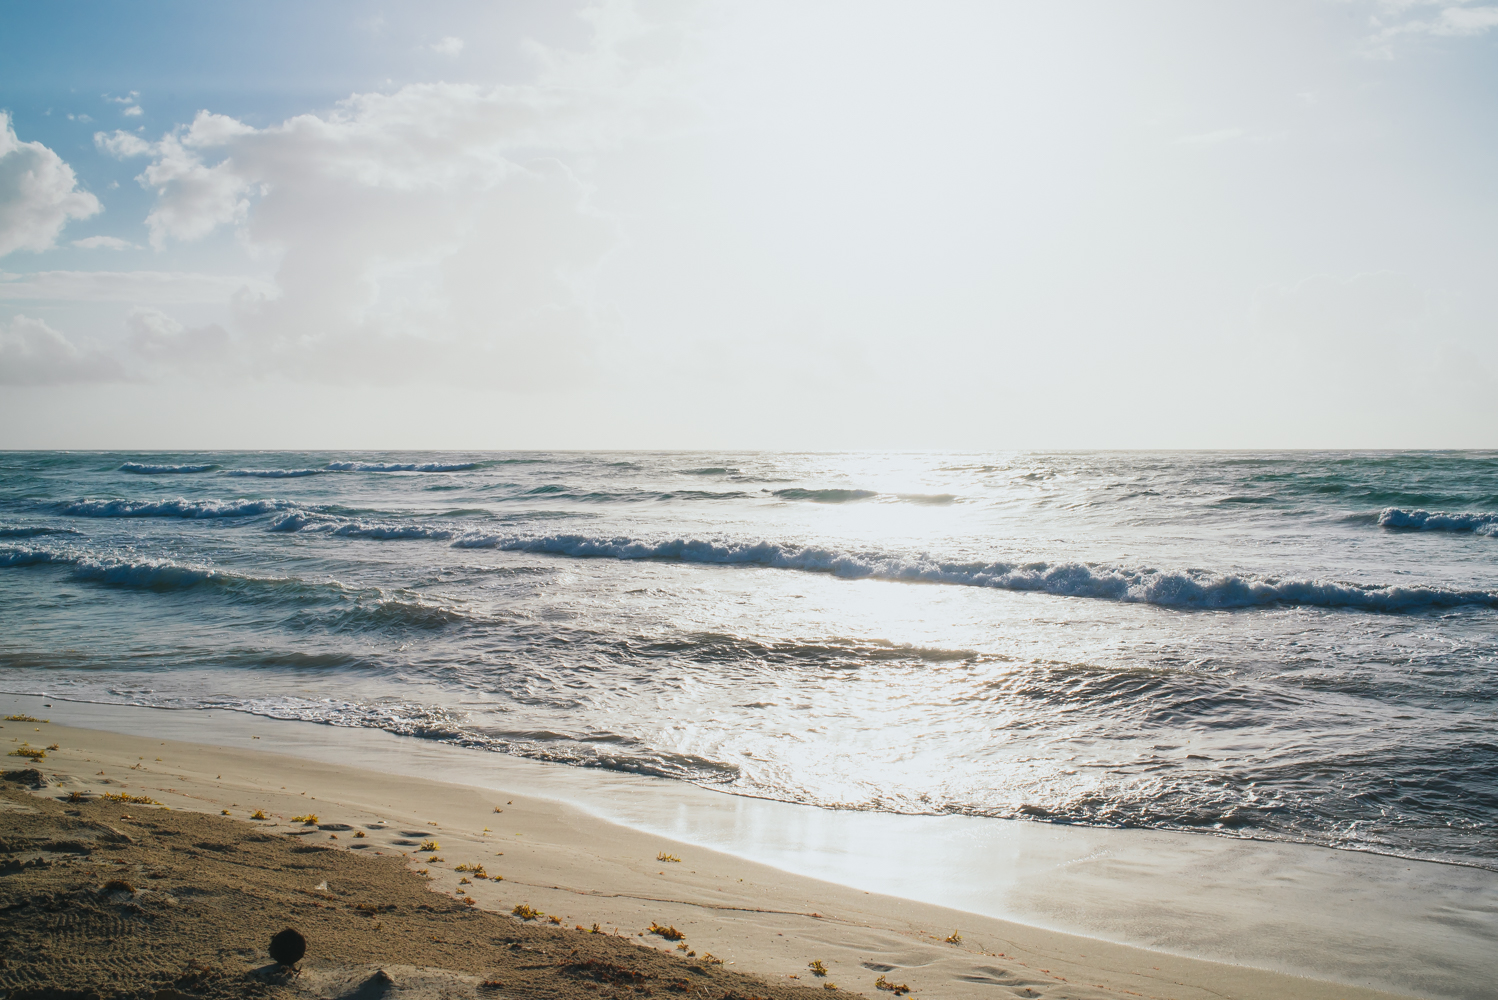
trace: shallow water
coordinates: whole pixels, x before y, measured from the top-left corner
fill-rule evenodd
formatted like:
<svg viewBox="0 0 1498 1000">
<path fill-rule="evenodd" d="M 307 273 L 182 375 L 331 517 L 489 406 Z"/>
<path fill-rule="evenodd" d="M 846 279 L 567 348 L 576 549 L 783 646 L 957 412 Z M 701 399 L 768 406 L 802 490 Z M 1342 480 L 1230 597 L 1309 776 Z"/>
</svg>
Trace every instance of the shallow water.
<svg viewBox="0 0 1498 1000">
<path fill-rule="evenodd" d="M 1133 453 L 950 455 L 610 454 L 11 453 L 0 456 L 0 659 L 5 689 L 89 700 L 227 708 L 419 735 L 543 759 L 667 775 L 735 793 L 846 808 L 1197 830 L 1388 851 L 1497 867 L 1498 453 Z"/>
</svg>

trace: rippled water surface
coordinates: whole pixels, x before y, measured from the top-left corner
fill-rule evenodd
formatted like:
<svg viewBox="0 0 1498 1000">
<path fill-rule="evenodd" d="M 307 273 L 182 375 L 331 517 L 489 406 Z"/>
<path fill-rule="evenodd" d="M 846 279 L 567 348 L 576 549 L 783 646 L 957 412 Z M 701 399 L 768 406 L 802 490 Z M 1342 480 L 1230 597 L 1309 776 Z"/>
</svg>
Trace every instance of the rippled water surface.
<svg viewBox="0 0 1498 1000">
<path fill-rule="evenodd" d="M 212 706 L 422 735 L 526 756 L 667 775 L 733 792 L 844 808 L 942 812 L 1224 832 L 1498 864 L 1498 453 L 1460 453 L 1108 453 L 947 455 L 290 453 L 0 453 L 0 682 L 10 691 L 139 704 Z"/>
</svg>

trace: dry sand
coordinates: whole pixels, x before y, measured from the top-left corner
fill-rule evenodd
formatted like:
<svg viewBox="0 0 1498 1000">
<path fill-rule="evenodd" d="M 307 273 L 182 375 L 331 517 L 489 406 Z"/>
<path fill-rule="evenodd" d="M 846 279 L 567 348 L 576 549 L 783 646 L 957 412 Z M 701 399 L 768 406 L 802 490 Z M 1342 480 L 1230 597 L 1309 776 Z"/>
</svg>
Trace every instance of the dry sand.
<svg viewBox="0 0 1498 1000">
<path fill-rule="evenodd" d="M 908 985 L 915 996 L 1025 998 L 1293 998 L 1353 1000 L 1393 995 L 1369 989 L 1162 954 L 833 885 L 614 825 L 559 802 L 294 758 L 40 723 L 4 722 L 0 748 L 57 746 L 37 763 L 6 757 L 12 775 L 33 766 L 47 785 L 31 790 L 29 779 L 6 781 L 0 909 L 5 915 L 0 989 L 17 998 L 33 988 L 93 989 L 100 995 L 145 996 L 169 983 L 185 995 L 390 996 L 629 995 L 691 988 L 695 997 L 768 996 L 805 986 L 887 997 L 877 983 Z M 307 932 L 310 950 L 299 977 L 266 972 L 268 936 L 286 923 Z M 114 868 L 134 871 L 134 894 L 103 891 Z M 679 929 L 692 956 L 648 930 L 653 923 Z M 519 904 L 551 916 L 541 926 L 510 915 Z M 121 794 L 152 799 L 162 806 L 100 801 L 99 795 Z M 645 978 L 633 979 L 587 962 L 637 969 Z M 815 960 L 828 970 L 823 979 L 808 968 Z M 479 864 L 489 878 L 458 869 Z M 565 929 L 598 925 L 600 935 Z"/>
</svg>

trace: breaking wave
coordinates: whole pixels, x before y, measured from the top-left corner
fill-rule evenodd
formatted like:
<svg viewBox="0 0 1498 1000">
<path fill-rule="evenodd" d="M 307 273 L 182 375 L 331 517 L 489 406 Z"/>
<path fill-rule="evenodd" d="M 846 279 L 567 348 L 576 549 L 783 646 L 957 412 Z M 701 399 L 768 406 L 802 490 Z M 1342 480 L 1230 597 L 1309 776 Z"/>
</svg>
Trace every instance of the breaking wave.
<svg viewBox="0 0 1498 1000">
<path fill-rule="evenodd" d="M 119 467 L 118 471 L 134 474 L 146 475 L 191 474 L 208 472 L 220 468 L 215 464 L 187 465 L 160 465 L 126 462 Z"/>
<path fill-rule="evenodd" d="M 876 497 L 878 492 L 858 489 L 818 489 L 788 488 L 774 491 L 772 495 L 789 500 L 800 500 L 821 503 L 844 503 Z"/>
<path fill-rule="evenodd" d="M 1196 609 L 1228 609 L 1288 605 L 1395 612 L 1468 605 L 1498 607 L 1498 593 L 1431 586 L 1381 586 L 1321 580 L 1114 567 L 1076 563 L 947 562 L 917 555 L 848 552 L 765 542 L 749 544 L 677 539 L 663 542 L 567 535 L 529 537 L 468 534 L 452 542 L 454 547 L 500 549 L 587 558 L 671 561 L 726 565 L 747 565 L 831 574 L 840 577 L 969 586 Z"/>
<path fill-rule="evenodd" d="M 233 477 L 282 478 L 295 478 L 325 474 L 329 470 L 323 469 L 234 469 L 224 471 L 223 475 Z"/>
<path fill-rule="evenodd" d="M 0 568 L 59 563 L 68 564 L 74 561 L 72 557 L 47 550 L 17 547 L 0 549 Z"/>
<path fill-rule="evenodd" d="M 156 501 L 106 500 L 84 500 L 63 504 L 58 507 L 60 513 L 73 516 L 106 518 L 111 517 L 164 517 L 200 519 L 245 517 L 259 515 L 285 509 L 288 505 L 285 501 L 240 499 L 236 501 L 194 500 L 180 498 Z"/>
<path fill-rule="evenodd" d="M 1390 507 L 1380 511 L 1376 522 L 1382 527 L 1390 529 L 1459 532 L 1468 532 L 1480 535 L 1498 537 L 1498 513 L 1478 512 L 1471 513 L 1432 511 L 1417 509 L 1410 510 Z"/>
<path fill-rule="evenodd" d="M 444 540 L 452 538 L 456 532 L 450 529 L 436 526 L 370 523 L 327 519 L 302 511 L 294 511 L 283 515 L 272 522 L 268 530 L 276 532 L 320 532 L 336 536 L 392 540 L 401 539 L 421 539 Z"/>
<path fill-rule="evenodd" d="M 465 471 L 479 468 L 483 463 L 478 462 L 456 463 L 405 463 L 331 462 L 325 467 L 329 470 L 338 471 L 378 472 L 442 472 Z"/>
<path fill-rule="evenodd" d="M 50 535 L 79 535 L 77 531 L 67 528 L 44 526 L 32 526 L 18 527 L 0 526 L 0 538 L 26 538 Z"/>
</svg>

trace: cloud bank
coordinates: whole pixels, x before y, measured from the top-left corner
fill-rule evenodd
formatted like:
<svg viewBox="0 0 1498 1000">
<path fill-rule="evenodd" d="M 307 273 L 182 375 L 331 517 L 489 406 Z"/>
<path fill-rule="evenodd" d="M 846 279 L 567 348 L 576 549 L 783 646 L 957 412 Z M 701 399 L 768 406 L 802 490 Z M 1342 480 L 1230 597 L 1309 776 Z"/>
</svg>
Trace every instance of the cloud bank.
<svg viewBox="0 0 1498 1000">
<path fill-rule="evenodd" d="M 118 361 L 95 350 L 82 350 L 42 320 L 18 315 L 8 322 L 0 321 L 0 384 L 17 385 L 55 385 L 63 383 L 121 381 L 127 376 Z"/>
<path fill-rule="evenodd" d="M 275 259 L 274 292 L 236 299 L 225 349 L 238 352 L 247 372 L 338 381 L 398 382 L 428 376 L 513 387 L 542 385 L 559 366 L 576 375 L 589 367 L 600 328 L 589 285 L 592 272 L 619 240 L 616 222 L 594 206 L 575 161 L 640 134 L 663 93 L 660 61 L 623 54 L 660 26 L 599 12 L 594 50 L 570 55 L 536 51 L 543 68 L 538 83 L 522 86 L 429 83 L 349 97 L 327 113 L 300 115 L 264 129 L 207 110 L 153 142 L 125 130 L 95 135 L 96 147 L 113 157 L 147 159 L 138 181 L 156 195 L 147 220 L 153 248 L 197 241 L 228 227 L 261 258 Z"/>
</svg>

